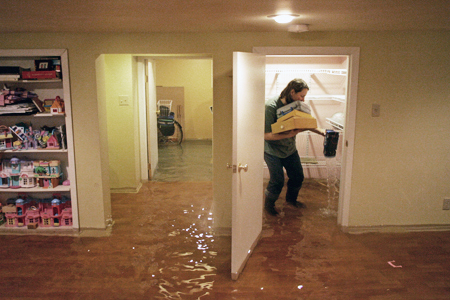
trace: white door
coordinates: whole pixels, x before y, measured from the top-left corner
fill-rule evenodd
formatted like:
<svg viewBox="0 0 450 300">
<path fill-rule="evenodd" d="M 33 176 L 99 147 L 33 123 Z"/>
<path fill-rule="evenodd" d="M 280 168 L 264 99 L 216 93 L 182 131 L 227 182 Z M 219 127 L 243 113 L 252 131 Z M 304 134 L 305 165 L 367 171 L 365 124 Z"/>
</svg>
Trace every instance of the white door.
<svg viewBox="0 0 450 300">
<path fill-rule="evenodd" d="M 237 280 L 260 237 L 262 229 L 263 199 L 263 186 L 264 142 L 263 138 L 264 132 L 265 73 L 265 55 L 237 52 L 233 52 L 233 119 L 232 198 L 232 229 L 231 276 L 233 280 Z"/>
</svg>

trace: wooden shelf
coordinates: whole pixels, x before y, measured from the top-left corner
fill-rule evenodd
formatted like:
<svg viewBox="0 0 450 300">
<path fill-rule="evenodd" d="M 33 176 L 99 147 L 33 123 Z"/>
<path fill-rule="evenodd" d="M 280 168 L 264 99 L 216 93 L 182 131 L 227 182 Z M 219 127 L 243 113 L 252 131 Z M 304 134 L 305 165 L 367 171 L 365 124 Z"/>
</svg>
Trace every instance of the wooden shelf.
<svg viewBox="0 0 450 300">
<path fill-rule="evenodd" d="M 33 115 L 35 117 L 65 117 L 65 114 L 61 113 L 61 114 L 43 113 L 38 113 Z"/>
<path fill-rule="evenodd" d="M 65 235 L 75 236 L 79 234 L 79 230 L 74 228 L 71 226 L 47 227 L 39 227 L 36 229 L 28 229 L 27 226 L 17 227 L 6 227 L 6 224 L 2 224 L 0 227 L 0 235 L 20 234 L 21 235 L 62 235 L 67 236 Z"/>
<path fill-rule="evenodd" d="M 58 78 L 56 79 L 39 79 L 33 80 L 29 79 L 21 80 L 0 80 L 0 82 L 7 83 L 45 83 L 61 83 L 62 81 L 63 80 Z"/>
<path fill-rule="evenodd" d="M 18 154 L 25 153 L 66 153 L 69 151 L 66 149 L 57 149 L 53 150 L 42 148 L 44 149 L 38 149 L 20 150 L 0 150 L 0 153 L 14 153 Z"/>
<path fill-rule="evenodd" d="M 45 192 L 49 193 L 58 192 L 67 192 L 71 191 L 70 186 L 58 185 L 57 187 L 53 188 L 43 188 L 39 187 L 29 188 L 20 188 L 16 189 L 6 188 L 4 189 L 0 188 L 0 193 L 18 193 L 37 192 Z"/>
</svg>

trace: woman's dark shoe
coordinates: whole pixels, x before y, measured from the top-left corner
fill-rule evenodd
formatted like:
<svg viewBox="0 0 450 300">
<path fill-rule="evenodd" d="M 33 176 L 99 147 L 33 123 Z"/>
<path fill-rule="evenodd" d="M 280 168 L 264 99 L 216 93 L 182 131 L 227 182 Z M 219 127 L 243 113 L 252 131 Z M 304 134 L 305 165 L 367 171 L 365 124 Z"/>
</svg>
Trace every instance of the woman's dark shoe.
<svg viewBox="0 0 450 300">
<path fill-rule="evenodd" d="M 297 201 L 286 201 L 288 204 L 293 206 L 297 208 L 306 208 L 306 205 L 304 203 Z"/>
<path fill-rule="evenodd" d="M 265 209 L 268 214 L 273 216 L 277 216 L 279 214 L 277 210 L 276 211 L 275 207 L 267 207 L 266 205 Z"/>
<path fill-rule="evenodd" d="M 267 213 L 273 216 L 277 216 L 279 214 L 277 210 L 275 208 L 275 203 L 278 198 L 278 195 L 274 195 L 269 192 L 266 189 L 265 194 L 265 201 L 264 206 Z"/>
</svg>

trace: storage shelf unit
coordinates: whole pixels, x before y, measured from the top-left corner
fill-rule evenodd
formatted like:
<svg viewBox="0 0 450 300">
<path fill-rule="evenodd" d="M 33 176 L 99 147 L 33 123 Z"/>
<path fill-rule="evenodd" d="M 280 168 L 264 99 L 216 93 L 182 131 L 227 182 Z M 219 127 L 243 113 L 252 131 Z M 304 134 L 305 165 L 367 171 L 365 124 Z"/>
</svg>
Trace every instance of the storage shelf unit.
<svg viewBox="0 0 450 300">
<path fill-rule="evenodd" d="M 70 186 L 59 185 L 53 188 L 44 188 L 38 187 L 30 188 L 10 189 L 4 189 L 0 190 L 0 193 L 5 194 L 30 193 L 38 192 L 39 193 L 53 193 L 66 192 L 70 192 L 71 188 Z"/>
<path fill-rule="evenodd" d="M 1 80 L 2 83 L 18 83 L 22 84 L 37 83 L 59 83 L 63 80 L 59 79 L 41 79 L 39 80 Z"/>
<path fill-rule="evenodd" d="M 346 101 L 346 96 L 344 95 L 307 95 L 305 98 L 305 100 L 311 101 L 316 100 L 330 100 L 337 101 L 343 103 L 347 102 Z"/>
<path fill-rule="evenodd" d="M 304 69 L 302 68 L 300 72 L 299 69 L 266 69 L 266 73 L 300 73 L 321 74 L 339 75 L 343 75 L 346 76 L 347 74 L 347 70 L 345 69 Z"/>
<path fill-rule="evenodd" d="M 44 188 L 40 187 L 12 189 L 8 188 L 0 189 L 0 202 L 5 205 L 7 199 L 15 196 L 19 193 L 24 193 L 36 198 L 47 198 L 56 193 L 71 198 L 72 218 L 72 226 L 65 226 L 48 228 L 40 227 L 34 230 L 28 230 L 26 226 L 20 227 L 10 227 L 0 226 L 0 234 L 19 233 L 40 234 L 38 232 L 56 234 L 67 231 L 73 232 L 79 230 L 79 222 L 77 201 L 76 176 L 73 140 L 73 136 L 68 59 L 67 49 L 12 49 L 10 50 L 0 50 L 0 66 L 19 66 L 27 69 L 34 64 L 34 60 L 54 58 L 59 59 L 61 63 L 61 78 L 55 79 L 4 81 L 0 81 L 1 85 L 7 84 L 11 88 L 21 87 L 36 93 L 41 100 L 48 99 L 55 99 L 58 95 L 64 102 L 64 114 L 39 113 L 34 115 L 0 115 L 0 125 L 10 126 L 20 122 L 31 123 L 34 129 L 44 125 L 51 126 L 65 125 L 66 149 L 53 150 L 47 149 L 25 150 L 0 150 L 0 156 L 7 159 L 14 157 L 30 160 L 60 160 L 64 180 L 69 179 L 71 185 L 59 185 L 54 188 Z"/>
<path fill-rule="evenodd" d="M 336 131 L 340 132 L 344 130 L 344 125 L 337 122 L 329 118 L 326 118 L 328 124 L 332 126 L 335 130 Z"/>
</svg>

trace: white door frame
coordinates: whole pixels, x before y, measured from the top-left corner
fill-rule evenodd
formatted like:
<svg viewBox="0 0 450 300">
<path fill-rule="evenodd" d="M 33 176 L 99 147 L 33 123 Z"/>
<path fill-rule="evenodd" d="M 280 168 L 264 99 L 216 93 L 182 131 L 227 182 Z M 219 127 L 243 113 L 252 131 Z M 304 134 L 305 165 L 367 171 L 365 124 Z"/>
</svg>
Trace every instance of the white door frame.
<svg viewBox="0 0 450 300">
<path fill-rule="evenodd" d="M 349 219 L 349 210 L 351 198 L 351 184 L 353 161 L 354 144 L 356 120 L 357 90 L 358 86 L 359 60 L 359 55 L 360 51 L 359 47 L 254 47 L 252 52 L 268 55 L 337 55 L 349 56 L 349 74 L 347 94 L 346 115 L 344 138 L 344 144 L 342 162 L 338 212 L 338 224 L 342 227 L 348 227 Z"/>
<path fill-rule="evenodd" d="M 146 84 L 145 80 L 146 76 L 153 77 L 154 82 L 156 77 L 145 73 L 146 69 L 146 65 L 152 64 L 153 72 L 155 76 L 154 63 L 155 60 L 173 59 L 208 59 L 213 61 L 212 55 L 202 54 L 145 54 L 143 55 L 136 55 L 137 59 L 137 77 L 138 83 L 137 90 L 139 110 L 140 149 L 140 160 L 139 160 L 141 180 L 150 180 L 149 175 L 148 177 L 149 161 L 151 164 L 151 171 L 153 175 L 158 166 L 158 148 L 157 141 L 153 142 L 154 146 L 149 147 L 152 142 L 148 140 L 147 130 L 152 130 L 157 128 L 156 117 L 152 119 L 152 116 L 156 116 L 156 109 L 152 109 L 156 106 L 156 88 L 154 92 L 152 87 L 147 88 L 149 93 L 154 93 L 155 101 L 147 104 L 146 101 L 147 97 L 145 88 Z M 213 76 L 213 71 L 211 71 L 211 76 Z"/>
<path fill-rule="evenodd" d="M 145 181 L 149 179 L 148 172 L 149 159 L 148 154 L 148 149 L 147 116 L 147 106 L 146 83 L 146 59 L 142 57 L 137 57 L 137 70 L 138 74 L 137 79 L 138 83 L 137 85 L 138 105 L 139 109 L 138 109 L 140 140 L 140 171 L 141 181 L 144 180 Z"/>
</svg>

